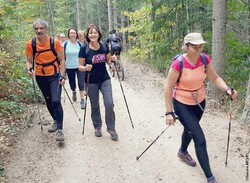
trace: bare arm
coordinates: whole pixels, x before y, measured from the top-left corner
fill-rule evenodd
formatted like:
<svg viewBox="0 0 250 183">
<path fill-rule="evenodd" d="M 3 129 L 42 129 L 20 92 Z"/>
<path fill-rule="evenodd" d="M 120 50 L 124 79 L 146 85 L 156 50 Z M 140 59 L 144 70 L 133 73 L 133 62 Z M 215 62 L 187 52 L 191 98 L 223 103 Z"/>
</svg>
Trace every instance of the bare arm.
<svg viewBox="0 0 250 183">
<path fill-rule="evenodd" d="M 26 68 L 28 72 L 29 77 L 32 78 L 34 74 L 33 62 L 32 64 L 33 60 L 33 56 L 27 56 L 26 59 Z M 32 70 L 29 69 L 33 68 L 32 69 Z"/>
<path fill-rule="evenodd" d="M 63 77 L 65 76 L 66 70 L 66 66 L 64 56 L 64 51 L 63 50 L 58 53 L 58 58 L 60 62 L 60 72 Z"/>
<path fill-rule="evenodd" d="M 90 64 L 86 64 L 85 66 L 85 58 L 79 58 L 78 63 L 78 67 L 79 71 L 91 71 L 92 67 L 92 65 Z"/>
<path fill-rule="evenodd" d="M 177 81 L 179 74 L 176 70 L 175 72 L 172 68 L 170 68 L 168 73 L 165 89 L 165 102 L 166 112 L 171 112 L 172 110 L 172 99 L 173 89 Z"/>
<path fill-rule="evenodd" d="M 165 88 L 165 102 L 166 112 L 171 112 L 173 111 L 172 102 L 173 89 L 176 83 L 179 76 L 179 73 L 171 68 L 170 68 L 168 73 L 167 80 Z M 172 116 L 171 115 L 167 115 L 166 118 L 166 123 L 169 124 L 174 124 L 174 120 Z"/>
</svg>

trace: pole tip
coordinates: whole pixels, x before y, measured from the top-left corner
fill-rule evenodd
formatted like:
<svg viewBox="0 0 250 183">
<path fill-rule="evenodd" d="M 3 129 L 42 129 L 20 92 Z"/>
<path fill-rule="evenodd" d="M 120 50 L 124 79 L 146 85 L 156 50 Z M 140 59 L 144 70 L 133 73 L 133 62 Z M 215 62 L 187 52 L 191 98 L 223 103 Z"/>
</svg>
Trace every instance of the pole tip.
<svg viewBox="0 0 250 183">
<path fill-rule="evenodd" d="M 138 155 L 136 158 L 137 162 L 139 159 Z"/>
</svg>

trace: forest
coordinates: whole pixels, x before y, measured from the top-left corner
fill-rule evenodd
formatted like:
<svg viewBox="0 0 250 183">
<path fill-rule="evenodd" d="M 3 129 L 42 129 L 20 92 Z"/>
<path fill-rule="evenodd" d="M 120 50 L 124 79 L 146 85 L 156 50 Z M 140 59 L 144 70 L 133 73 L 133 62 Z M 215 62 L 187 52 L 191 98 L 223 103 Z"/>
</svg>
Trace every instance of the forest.
<svg viewBox="0 0 250 183">
<path fill-rule="evenodd" d="M 247 125 L 249 125 L 250 119 L 250 25 L 250 0 L 58 0 L 0 0 L 0 117 L 0 137 L 7 134 L 9 130 L 9 126 L 15 130 L 19 122 L 23 120 L 25 115 L 30 108 L 30 104 L 35 102 L 33 94 L 31 81 L 27 76 L 25 65 L 26 60 L 24 51 L 26 42 L 35 36 L 32 25 L 35 20 L 39 19 L 43 19 L 49 22 L 49 35 L 56 37 L 61 33 L 67 34 L 68 28 L 75 28 L 78 30 L 85 30 L 90 23 L 97 24 L 103 34 L 103 42 L 107 37 L 110 30 L 116 29 L 123 38 L 123 56 L 130 58 L 132 63 L 138 63 L 148 67 L 152 67 L 160 73 L 165 76 L 168 69 L 173 60 L 174 56 L 182 52 L 181 48 L 184 36 L 190 32 L 201 32 L 204 38 L 207 42 L 204 51 L 211 56 L 216 70 L 229 85 L 238 91 L 238 100 L 234 111 L 237 115 L 237 118 L 242 120 Z M 225 112 L 229 109 L 224 106 L 227 99 L 224 95 L 207 82 L 207 88 L 209 101 L 213 102 L 214 109 Z M 3 169 L 0 161 L 0 178 L 3 174 Z M 41 95 L 39 102 L 44 103 Z"/>
<path fill-rule="evenodd" d="M 131 61 L 147 65 L 156 69 L 163 74 L 165 74 L 174 56 L 181 52 L 182 39 L 188 32 L 201 32 L 208 43 L 205 46 L 205 52 L 212 56 L 217 72 L 222 76 L 231 87 L 236 88 L 239 94 L 239 98 L 237 106 L 237 113 L 245 122 L 249 121 L 249 116 L 250 56 L 249 58 L 250 48 L 250 29 L 249 25 L 250 15 L 250 0 L 244 0 L 160 0 L 62 0 L 58 1 L 52 0 L 0 0 L 0 84 L 1 91 L 0 98 L 0 119 L 9 118 L 14 120 L 21 118 L 26 109 L 26 106 L 33 101 L 31 82 L 27 77 L 25 69 L 25 59 L 24 50 L 26 42 L 35 36 L 32 24 L 38 18 L 48 20 L 50 35 L 55 37 L 61 33 L 67 34 L 68 28 L 73 28 L 85 30 L 88 23 L 93 23 L 99 26 L 103 34 L 103 39 L 107 38 L 109 31 L 116 28 L 123 39 L 123 52 L 131 56 Z M 208 83 L 208 96 L 215 101 L 218 110 L 224 102 L 224 98 Z"/>
</svg>

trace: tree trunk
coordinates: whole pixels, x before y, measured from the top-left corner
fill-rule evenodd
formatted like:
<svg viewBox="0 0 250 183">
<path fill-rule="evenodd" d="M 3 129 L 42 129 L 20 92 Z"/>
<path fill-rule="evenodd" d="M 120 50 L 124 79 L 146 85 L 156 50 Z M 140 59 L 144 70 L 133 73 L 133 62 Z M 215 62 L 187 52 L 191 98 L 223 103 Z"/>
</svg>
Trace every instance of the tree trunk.
<svg viewBox="0 0 250 183">
<path fill-rule="evenodd" d="M 76 0 L 76 18 L 77 30 L 80 30 L 81 28 L 80 12 L 79 0 Z"/>
<path fill-rule="evenodd" d="M 97 5 L 98 17 L 98 26 L 101 32 L 102 32 L 102 25 L 101 22 L 102 24 L 101 20 L 101 16 L 102 16 L 100 12 L 100 6 Z"/>
<path fill-rule="evenodd" d="M 114 29 L 117 29 L 118 27 L 118 16 L 116 2 L 113 0 L 113 17 Z"/>
<path fill-rule="evenodd" d="M 52 2 L 48 0 L 46 0 L 47 12 L 48 12 L 49 20 L 49 32 L 52 37 L 54 34 L 54 26 L 55 28 L 53 17 L 52 5 L 51 4 Z"/>
<path fill-rule="evenodd" d="M 107 0 L 108 9 L 108 13 L 109 27 L 109 31 L 113 29 L 113 25 L 112 12 L 112 8 L 111 1 L 113 0 Z"/>
<path fill-rule="evenodd" d="M 122 42 L 123 46 L 123 50 L 126 51 L 127 49 L 127 44 L 125 32 L 123 32 L 122 34 L 123 44 Z M 121 28 L 124 28 L 125 26 L 125 19 L 123 14 L 121 12 Z"/>
<path fill-rule="evenodd" d="M 84 0 L 84 16 L 86 27 L 89 25 L 88 12 L 88 1 L 86 0 Z"/>
<path fill-rule="evenodd" d="M 188 3 L 189 0 L 186 1 L 186 7 L 185 5 L 186 9 L 186 21 L 188 22 L 187 31 L 189 34 L 190 32 L 190 27 L 189 18 L 190 20 L 189 15 L 189 1 Z M 191 7 L 191 6 L 190 5 L 190 7 Z"/>
<path fill-rule="evenodd" d="M 227 0 L 213 0 L 213 20 L 212 24 L 213 28 L 212 35 L 212 58 L 214 67 L 219 76 L 223 78 L 224 74 L 225 67 L 226 49 L 226 20 L 227 4 Z M 219 99 L 219 94 L 222 92 L 213 85 L 210 85 L 210 97 L 216 101 L 220 100 Z"/>
</svg>

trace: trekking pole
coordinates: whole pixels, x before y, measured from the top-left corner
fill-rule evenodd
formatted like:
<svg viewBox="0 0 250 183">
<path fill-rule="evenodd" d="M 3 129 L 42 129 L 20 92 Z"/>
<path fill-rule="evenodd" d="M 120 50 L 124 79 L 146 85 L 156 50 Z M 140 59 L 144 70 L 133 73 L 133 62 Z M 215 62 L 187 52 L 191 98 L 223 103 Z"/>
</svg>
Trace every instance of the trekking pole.
<svg viewBox="0 0 250 183">
<path fill-rule="evenodd" d="M 122 92 L 124 99 L 127 109 L 131 123 L 133 130 L 134 128 L 134 127 L 130 113 L 126 98 L 124 92 L 121 82 L 118 70 L 117 69 L 116 62 L 114 62 L 115 69 L 117 73 L 118 78 Z"/>
<path fill-rule="evenodd" d="M 71 100 L 67 91 L 65 88 L 65 86 L 63 86 L 65 92 L 74 110 L 76 115 L 77 115 L 79 122 L 82 120 L 80 119 L 76 110 L 74 106 L 72 101 Z"/>
<path fill-rule="evenodd" d="M 83 127 L 82 131 L 82 135 L 84 135 L 85 122 L 86 116 L 87 102 L 87 100 L 88 96 L 87 98 L 88 93 L 89 81 L 90 76 L 90 72 L 88 72 L 87 77 L 87 81 L 86 94 L 85 103 L 86 101 L 84 112 Z"/>
<path fill-rule="evenodd" d="M 225 165 L 227 168 L 227 164 L 228 162 L 227 163 L 228 158 L 229 144 L 230 139 L 231 125 L 231 121 L 233 117 L 232 114 L 232 99 L 233 101 L 232 96 L 234 93 L 234 91 L 232 87 L 231 89 L 231 93 L 232 91 L 230 98 L 231 96 L 231 99 L 229 107 L 229 121 L 228 132 L 227 145 L 226 156 Z"/>
<path fill-rule="evenodd" d="M 42 132 L 43 130 L 43 123 L 42 123 L 40 111 L 38 105 L 38 98 L 37 100 L 38 97 L 36 93 L 35 82 L 34 83 L 34 79 L 32 76 L 32 80 L 33 88 L 35 97 L 36 107 L 38 112 L 41 128 Z M 30 68 L 30 72 L 34 71 L 32 70 L 34 69 Z"/>
<path fill-rule="evenodd" d="M 139 160 L 140 157 L 154 144 L 158 139 L 171 125 L 169 124 L 161 133 L 158 137 L 157 135 L 157 138 L 143 151 L 140 155 L 136 157 L 136 160 Z M 178 119 L 178 118 L 176 115 L 174 118 L 174 121 Z"/>
</svg>

